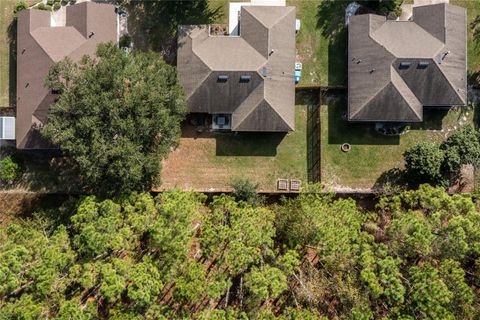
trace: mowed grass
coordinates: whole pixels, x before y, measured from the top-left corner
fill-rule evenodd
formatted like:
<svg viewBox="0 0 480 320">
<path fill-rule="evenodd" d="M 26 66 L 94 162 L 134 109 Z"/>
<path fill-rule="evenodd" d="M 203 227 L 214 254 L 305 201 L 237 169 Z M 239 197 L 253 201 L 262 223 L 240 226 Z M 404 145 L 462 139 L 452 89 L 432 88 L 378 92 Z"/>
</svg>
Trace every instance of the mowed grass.
<svg viewBox="0 0 480 320">
<path fill-rule="evenodd" d="M 303 66 L 302 77 L 300 85 L 311 86 L 319 85 L 328 86 L 339 86 L 346 85 L 347 73 L 346 61 L 347 53 L 347 32 L 344 26 L 344 10 L 348 2 L 344 1 L 308 0 L 287 0 L 287 5 L 296 6 L 297 13 L 297 17 L 301 22 L 301 27 L 296 37 L 297 57 L 297 61 L 302 62 Z"/>
<path fill-rule="evenodd" d="M 401 136 L 385 136 L 375 131 L 373 124 L 361 124 L 349 123 L 341 117 L 346 111 L 346 99 L 338 98 L 329 101 L 329 103 L 321 106 L 321 181 L 327 190 L 367 189 L 372 188 L 383 173 L 394 168 L 404 169 L 403 152 L 410 147 L 422 141 L 434 141 L 439 143 L 454 131 L 465 125 L 472 125 L 474 121 L 474 112 L 473 107 L 446 109 L 424 109 L 424 123 L 412 125 L 409 131 Z M 349 153 L 342 152 L 340 147 L 344 143 L 351 143 L 352 149 Z"/>
<path fill-rule="evenodd" d="M 161 185 L 156 189 L 166 190 L 178 187 L 182 189 L 192 189 L 200 191 L 228 191 L 232 182 L 237 179 L 246 179 L 259 184 L 259 189 L 268 192 L 276 190 L 276 182 L 278 178 L 295 179 L 301 179 L 303 183 L 307 183 L 307 127 L 308 101 L 302 100 L 295 107 L 296 115 L 295 131 L 287 134 L 263 133 L 204 132 L 200 133 L 196 132 L 194 127 L 187 125 L 183 128 L 183 136 L 177 149 L 171 153 L 163 163 L 161 178 Z"/>
<path fill-rule="evenodd" d="M 456 5 L 464 7 L 467 9 L 468 21 L 467 27 L 468 33 L 468 70 L 471 72 L 480 71 L 480 46 L 479 39 L 474 39 L 473 31 L 474 27 L 473 23 L 478 16 L 480 16 L 480 1 L 476 0 L 450 0 L 450 3 Z"/>
<path fill-rule="evenodd" d="M 10 83 L 10 74 L 11 70 L 10 63 L 10 48 L 9 27 L 12 22 L 13 18 L 13 11 L 16 0 L 0 0 L 0 107 L 5 107 L 9 105 Z"/>
</svg>

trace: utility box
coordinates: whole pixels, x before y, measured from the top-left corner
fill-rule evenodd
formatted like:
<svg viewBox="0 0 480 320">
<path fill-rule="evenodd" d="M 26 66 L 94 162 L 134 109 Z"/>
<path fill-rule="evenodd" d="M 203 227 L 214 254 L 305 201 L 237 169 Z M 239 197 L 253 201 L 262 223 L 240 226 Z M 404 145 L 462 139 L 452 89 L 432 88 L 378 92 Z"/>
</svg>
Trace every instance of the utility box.
<svg viewBox="0 0 480 320">
<path fill-rule="evenodd" d="M 15 117 L 0 117 L 0 140 L 15 140 Z"/>
</svg>

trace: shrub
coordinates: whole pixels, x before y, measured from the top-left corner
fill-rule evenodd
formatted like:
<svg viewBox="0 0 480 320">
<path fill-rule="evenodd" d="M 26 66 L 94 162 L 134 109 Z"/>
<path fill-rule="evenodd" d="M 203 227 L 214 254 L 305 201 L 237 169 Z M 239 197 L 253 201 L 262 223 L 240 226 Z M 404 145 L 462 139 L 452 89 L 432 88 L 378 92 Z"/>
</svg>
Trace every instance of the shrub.
<svg viewBox="0 0 480 320">
<path fill-rule="evenodd" d="M 258 206 L 264 203 L 264 197 L 263 197 L 257 193 L 257 189 L 259 185 L 250 181 L 246 179 L 239 179 L 234 181 L 231 185 L 233 189 L 232 196 L 238 201 L 244 201 L 249 203 L 253 206 Z"/>
<path fill-rule="evenodd" d="M 444 158 L 444 153 L 437 144 L 428 142 L 423 142 L 406 150 L 404 154 L 406 170 L 411 182 L 439 184 L 443 182 L 442 180 L 441 169 Z"/>
<path fill-rule="evenodd" d="M 47 0 L 47 4 L 48 6 L 52 6 L 54 4 L 54 0 Z"/>
<path fill-rule="evenodd" d="M 45 3 L 41 3 L 37 5 L 36 8 L 36 9 L 48 11 L 52 11 L 52 7 L 48 5 L 43 4 Z"/>
<path fill-rule="evenodd" d="M 125 34 L 121 36 L 119 40 L 119 47 L 122 48 L 129 48 L 131 44 L 131 36 L 129 34 Z"/>
<path fill-rule="evenodd" d="M 61 6 L 60 2 L 55 2 L 55 4 L 53 6 L 53 10 L 55 10 L 55 11 L 60 9 L 61 7 Z"/>
<path fill-rule="evenodd" d="M 5 182 L 11 183 L 17 179 L 20 175 L 20 167 L 18 163 L 14 161 L 14 160 L 11 156 L 7 156 L 1 160 L 0 163 L 0 179 Z"/>
<path fill-rule="evenodd" d="M 19 12 L 28 8 L 28 4 L 23 0 L 19 0 L 15 5 L 14 12 L 15 17 Z"/>
</svg>

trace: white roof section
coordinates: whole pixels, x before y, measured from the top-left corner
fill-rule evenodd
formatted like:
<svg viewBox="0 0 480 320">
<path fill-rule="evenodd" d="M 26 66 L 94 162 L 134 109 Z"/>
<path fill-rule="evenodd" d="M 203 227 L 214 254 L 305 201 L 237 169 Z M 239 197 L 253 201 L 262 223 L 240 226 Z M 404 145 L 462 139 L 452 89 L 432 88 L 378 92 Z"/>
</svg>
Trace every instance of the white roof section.
<svg viewBox="0 0 480 320">
<path fill-rule="evenodd" d="M 0 140 L 15 140 L 15 117 L 0 117 Z"/>
<path fill-rule="evenodd" d="M 286 0 L 252 0 L 249 2 L 229 2 L 229 35 L 239 35 L 239 27 L 238 29 L 240 12 L 242 6 L 286 6 Z"/>
</svg>

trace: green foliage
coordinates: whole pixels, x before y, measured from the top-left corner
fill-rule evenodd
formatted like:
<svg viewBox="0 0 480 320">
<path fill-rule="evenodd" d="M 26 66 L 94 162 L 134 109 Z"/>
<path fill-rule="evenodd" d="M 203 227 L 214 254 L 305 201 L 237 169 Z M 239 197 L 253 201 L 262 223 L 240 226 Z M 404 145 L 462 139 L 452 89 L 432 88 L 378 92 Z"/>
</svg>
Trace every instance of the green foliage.
<svg viewBox="0 0 480 320">
<path fill-rule="evenodd" d="M 12 156 L 5 156 L 0 162 L 0 180 L 5 181 L 3 182 L 11 183 L 18 179 L 21 173 L 20 165 L 16 162 Z"/>
<path fill-rule="evenodd" d="M 404 154 L 406 164 L 407 172 L 411 182 L 420 183 L 445 184 L 458 173 L 462 165 L 469 164 L 478 165 L 480 158 L 480 133 L 471 126 L 465 126 L 448 137 L 439 147 L 434 143 L 423 142 L 407 150 Z"/>
<path fill-rule="evenodd" d="M 232 196 L 238 201 L 245 201 L 249 203 L 253 206 L 258 206 L 262 205 L 265 199 L 260 195 L 257 192 L 259 185 L 250 181 L 246 179 L 239 179 L 234 181 L 231 185 L 233 189 Z"/>
<path fill-rule="evenodd" d="M 55 2 L 53 6 L 53 10 L 55 10 L 55 11 L 60 9 L 62 5 L 61 4 L 60 2 Z"/>
<path fill-rule="evenodd" d="M 41 130 L 44 136 L 71 156 L 86 186 L 90 189 L 106 195 L 115 193 L 126 194 L 133 190 L 150 190 L 152 180 L 159 176 L 161 159 L 177 144 L 180 134 L 180 123 L 186 112 L 186 106 L 183 90 L 178 82 L 175 69 L 164 62 L 157 53 L 149 52 L 139 52 L 127 55 L 119 48 L 112 44 L 100 44 L 97 49 L 97 60 L 86 56 L 77 65 L 67 59 L 56 64 L 50 69 L 47 81 L 48 87 L 62 91 L 58 101 L 49 108 L 49 123 Z"/>
<path fill-rule="evenodd" d="M 451 173 L 455 173 L 460 169 L 460 165 L 465 164 L 470 164 L 477 165 L 480 160 L 480 140 L 479 133 L 471 126 L 466 126 L 450 135 L 447 140 L 442 143 L 441 148 L 449 156 L 445 164 L 446 168 L 448 168 Z"/>
<path fill-rule="evenodd" d="M 47 4 L 46 2 L 47 5 L 52 6 L 54 4 L 54 0 L 47 0 Z"/>
<path fill-rule="evenodd" d="M 49 215 L 36 214 L 25 220 L 14 221 L 0 231 L 0 319 L 40 319 L 46 317 L 60 319 L 260 319 L 268 320 L 363 319 L 478 319 L 480 315 L 478 288 L 480 281 L 480 213 L 472 195 L 449 195 L 443 189 L 421 184 L 419 189 L 383 197 L 369 212 L 357 207 L 353 199 L 338 199 L 317 193 L 318 186 L 312 186 L 298 196 L 270 207 L 256 207 L 225 195 L 214 197 L 207 207 L 205 196 L 190 192 L 165 192 L 154 198 L 148 193 L 134 193 L 122 198 L 100 200 L 92 196 L 82 198 L 71 215 L 50 221 Z"/>
<path fill-rule="evenodd" d="M 50 11 L 50 12 L 52 11 L 52 7 L 49 5 L 45 4 L 42 2 L 39 3 L 39 4 L 34 7 L 39 10 Z"/>
<path fill-rule="evenodd" d="M 418 183 L 427 183 L 438 184 L 442 182 L 442 178 L 441 169 L 444 158 L 444 154 L 437 144 L 429 142 L 422 142 L 406 150 L 404 154 L 405 161 L 405 165 L 410 181 Z"/>
<path fill-rule="evenodd" d="M 246 275 L 245 280 L 245 285 L 252 294 L 252 299 L 257 300 L 265 300 L 271 298 L 276 298 L 283 292 L 288 288 L 286 275 L 280 269 L 273 267 L 267 266 L 259 268 L 255 268 Z"/>
<path fill-rule="evenodd" d="M 129 48 L 131 46 L 131 42 L 132 40 L 130 35 L 129 34 L 125 34 L 121 36 L 119 40 L 119 47 L 122 48 Z"/>
<path fill-rule="evenodd" d="M 14 14 L 16 17 L 18 13 L 23 10 L 28 9 L 28 5 L 25 0 L 19 0 L 15 5 L 14 10 Z"/>
</svg>

